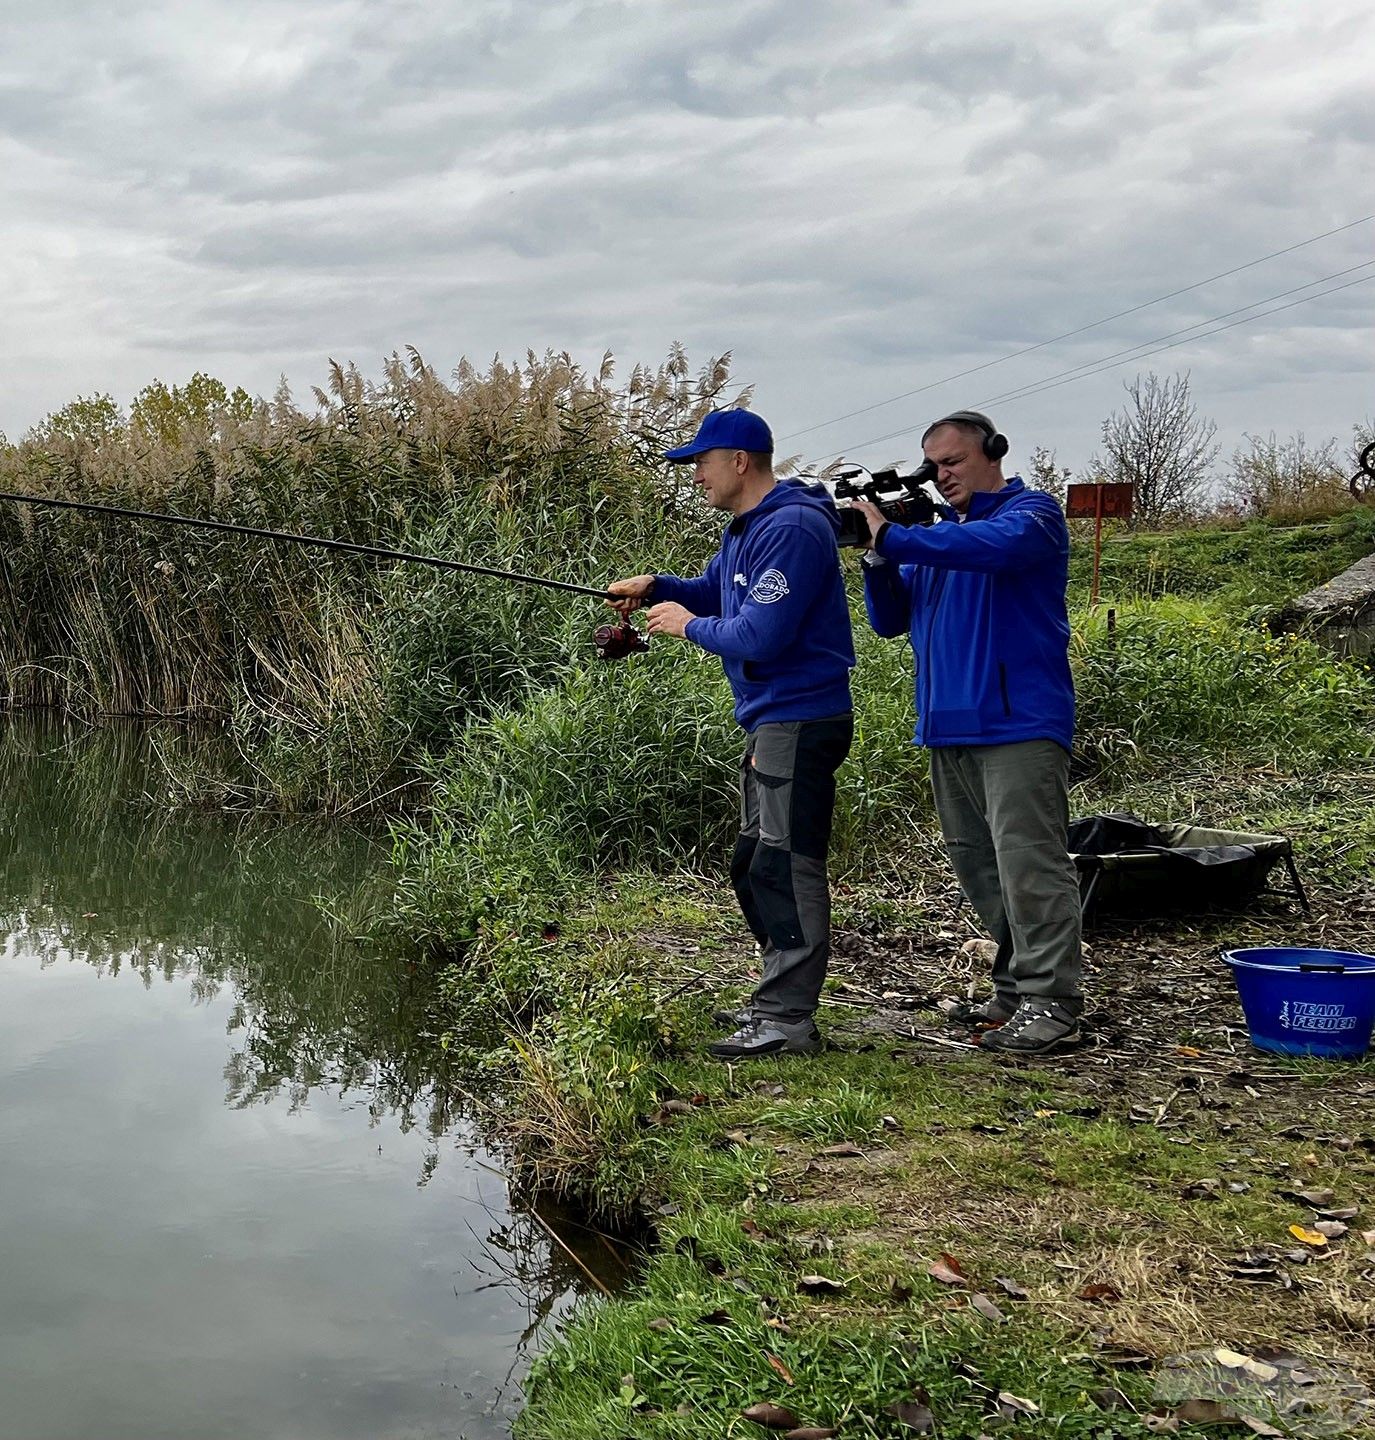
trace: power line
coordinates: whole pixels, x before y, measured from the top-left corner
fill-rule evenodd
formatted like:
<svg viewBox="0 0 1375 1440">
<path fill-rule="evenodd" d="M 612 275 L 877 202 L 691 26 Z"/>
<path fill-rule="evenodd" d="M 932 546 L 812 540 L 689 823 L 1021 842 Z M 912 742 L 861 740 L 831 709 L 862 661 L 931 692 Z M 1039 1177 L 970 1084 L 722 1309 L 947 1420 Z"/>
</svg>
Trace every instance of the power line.
<svg viewBox="0 0 1375 1440">
<path fill-rule="evenodd" d="M 1375 280 L 1375 275 L 1366 275 L 1341 285 L 1336 285 L 1316 294 L 1303 297 L 1288 304 L 1276 306 L 1257 315 L 1251 316 L 1222 325 L 1218 325 L 1197 335 L 1189 335 L 1186 331 L 1172 332 L 1184 338 L 1174 340 L 1173 335 L 1158 337 L 1162 341 L 1170 341 L 1170 343 L 1143 342 L 1146 345 L 1155 347 L 1145 350 L 1140 354 L 1132 353 L 1143 348 L 1133 346 L 1133 352 L 1118 352 L 1118 356 L 1107 357 L 1089 373 L 1093 374 L 1102 373 L 1126 363 L 1133 359 L 1142 359 L 1188 343 L 1191 339 L 1200 340 L 1254 320 L 1278 313 L 1364 283 Z M 1009 403 L 1059 386 L 1077 378 L 1088 378 L 1079 374 L 1077 370 L 1027 385 L 981 401 L 979 404 Z M 1334 279 L 1358 269 L 1366 269 L 1375 264 L 1374 260 L 1346 271 L 1336 272 L 1327 279 Z M 1213 318 L 1219 320 L 1241 313 L 1240 310 Z M 1198 329 L 1197 325 L 1189 328 L 1189 330 Z M 1200 325 L 1212 323 L 1204 320 Z M 1282 298 L 1278 295 L 1270 298 L 1275 299 Z M 1241 309 L 1255 308 L 1248 306 Z M 1283 294 L 1295 293 L 1291 291 Z M 1311 282 L 1317 284 L 1323 282 Z M 1261 304 L 1267 302 L 1255 302 Z"/>
<path fill-rule="evenodd" d="M 945 384 L 982 372 L 1126 317 L 1295 251 L 1375 219 L 1373 214 L 1344 224 L 1163 295 L 1051 338 L 1009 353 L 999 358 L 955 373 L 890 398 L 813 425 L 777 438 L 786 442 L 929 391 Z"/>
<path fill-rule="evenodd" d="M 1117 368 L 1133 359 L 1143 359 L 1188 343 L 1192 340 L 1201 340 L 1233 328 L 1282 312 L 1355 286 L 1375 281 L 1375 275 L 1365 275 L 1312 295 L 1305 296 L 1254 315 L 1249 315 L 1195 335 L 1187 335 L 1182 339 L 1176 339 L 1164 344 L 1148 341 L 1142 344 L 1156 347 L 1139 354 L 1134 352 L 1142 347 L 1133 347 L 1133 352 L 1121 352 L 1126 358 L 1110 356 L 1093 363 L 1097 368 L 1080 367 L 1074 371 L 1051 377 L 1002 394 L 984 398 L 974 403 L 976 407 L 999 403 L 1011 403 L 1093 375 Z M 850 449 L 859 449 L 911 434 L 925 427 L 925 421 L 914 425 L 865 440 L 843 450 L 829 453 L 824 459 L 830 460 L 845 454 Z M 1225 316 L 1216 316 L 1190 327 L 1191 331 Z M 1273 296 L 1254 304 L 1259 305 L 1280 297 Z M 1330 279 L 1350 271 L 1342 271 L 1325 278 Z M 1157 339 L 1165 340 L 1170 337 L 1164 336 Z M 1323 281 L 1310 282 L 1317 285 Z M 1363 265 L 1354 268 L 1367 268 Z"/>
</svg>

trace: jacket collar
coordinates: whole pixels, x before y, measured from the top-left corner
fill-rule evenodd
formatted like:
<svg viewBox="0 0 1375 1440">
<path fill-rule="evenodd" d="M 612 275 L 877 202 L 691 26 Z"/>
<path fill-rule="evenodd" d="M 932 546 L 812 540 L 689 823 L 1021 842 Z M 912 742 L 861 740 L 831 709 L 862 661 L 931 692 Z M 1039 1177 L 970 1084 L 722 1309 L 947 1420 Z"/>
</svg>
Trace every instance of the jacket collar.
<svg viewBox="0 0 1375 1440">
<path fill-rule="evenodd" d="M 975 492 L 971 497 L 965 518 L 965 522 L 986 518 L 995 513 L 1006 501 L 1025 491 L 1025 486 L 1020 476 L 1013 475 L 1003 488 L 995 492 Z M 947 505 L 940 505 L 940 510 L 947 519 L 958 520 L 957 512 Z"/>
</svg>

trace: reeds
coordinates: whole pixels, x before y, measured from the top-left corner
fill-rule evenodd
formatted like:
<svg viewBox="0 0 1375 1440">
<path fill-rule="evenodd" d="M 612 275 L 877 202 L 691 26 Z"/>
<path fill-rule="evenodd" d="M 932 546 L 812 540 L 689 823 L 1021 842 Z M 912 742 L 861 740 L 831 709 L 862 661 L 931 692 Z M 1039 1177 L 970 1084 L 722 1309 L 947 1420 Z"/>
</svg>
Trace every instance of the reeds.
<svg viewBox="0 0 1375 1440">
<path fill-rule="evenodd" d="M 251 763 L 244 792 L 300 808 L 357 809 L 396 784 L 398 759 L 451 738 L 470 712 L 547 683 L 567 665 L 590 622 L 589 605 L 546 592 L 154 524 L 6 504 L 0 513 L 0 704 L 112 715 L 214 720 L 231 725 Z M 660 556 L 706 548 L 702 519 L 656 459 L 725 394 L 729 357 L 694 375 L 680 349 L 655 371 L 640 367 L 618 388 L 609 355 L 595 374 L 554 353 L 479 372 L 464 362 L 447 383 L 413 351 L 391 357 L 378 383 L 336 363 L 308 412 L 285 392 L 256 402 L 200 375 L 180 390 L 150 385 L 125 416 L 104 397 L 72 403 L 15 445 L 0 445 L 0 489 L 203 517 L 403 548 L 594 584 L 612 578 L 652 547 Z"/>
</svg>

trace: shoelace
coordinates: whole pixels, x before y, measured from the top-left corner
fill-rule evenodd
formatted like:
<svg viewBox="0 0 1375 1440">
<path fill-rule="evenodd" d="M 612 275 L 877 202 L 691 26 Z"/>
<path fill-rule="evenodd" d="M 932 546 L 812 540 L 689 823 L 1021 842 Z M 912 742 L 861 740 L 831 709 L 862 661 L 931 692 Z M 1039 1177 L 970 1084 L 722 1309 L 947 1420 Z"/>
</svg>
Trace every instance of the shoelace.
<svg viewBox="0 0 1375 1440">
<path fill-rule="evenodd" d="M 1052 1010 L 1048 1006 L 1034 1008 L 1024 1005 L 1019 1007 L 1013 1016 L 1002 1027 L 1004 1034 L 1018 1034 L 1040 1018 L 1053 1018 Z"/>
</svg>

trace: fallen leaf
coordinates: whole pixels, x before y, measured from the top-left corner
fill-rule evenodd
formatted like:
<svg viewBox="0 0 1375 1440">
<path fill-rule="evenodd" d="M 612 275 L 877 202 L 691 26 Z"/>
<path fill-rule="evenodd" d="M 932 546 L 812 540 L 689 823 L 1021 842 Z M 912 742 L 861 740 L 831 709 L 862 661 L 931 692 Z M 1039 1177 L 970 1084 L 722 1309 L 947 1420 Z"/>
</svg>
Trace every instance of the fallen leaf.
<svg viewBox="0 0 1375 1440">
<path fill-rule="evenodd" d="M 1200 1058 L 1203 1052 L 1199 1049 L 1193 1046 L 1187 1045 L 1179 1045 L 1175 1047 L 1175 1054 L 1189 1058 Z"/>
<path fill-rule="evenodd" d="M 1326 1247 L 1328 1238 L 1319 1231 L 1308 1229 L 1298 1224 L 1291 1224 L 1288 1228 L 1290 1233 L 1302 1242 L 1315 1248 Z"/>
<path fill-rule="evenodd" d="M 831 1427 L 803 1426 L 788 1431 L 783 1435 L 783 1440 L 831 1440 L 840 1434 L 838 1429 Z"/>
<path fill-rule="evenodd" d="M 985 1318 L 995 1323 L 1003 1323 L 1008 1318 L 986 1294 L 976 1293 L 969 1298 L 972 1308 Z"/>
<path fill-rule="evenodd" d="M 1349 1226 L 1342 1221 L 1330 1220 L 1319 1220 L 1314 1223 L 1313 1229 L 1328 1240 L 1337 1239 L 1348 1233 Z"/>
<path fill-rule="evenodd" d="M 1247 1374 L 1267 1384 L 1275 1380 L 1280 1374 L 1279 1368 L 1261 1361 L 1249 1358 L 1243 1368 Z"/>
<path fill-rule="evenodd" d="M 1144 1416 L 1144 1423 L 1147 1429 L 1155 1434 L 1174 1433 L 1178 1431 L 1180 1422 L 1177 1417 L 1172 1414 L 1153 1412 Z"/>
<path fill-rule="evenodd" d="M 1019 1414 L 1035 1415 L 1040 1413 L 1040 1408 L 1037 1403 L 1029 1399 L 1017 1396 L 1008 1391 L 999 1391 L 997 1397 L 998 1406 L 1004 1417 L 1010 1419 Z"/>
<path fill-rule="evenodd" d="M 1235 1418 L 1234 1412 L 1220 1402 L 1206 1398 L 1189 1398 L 1181 1402 L 1174 1411 L 1175 1417 L 1182 1422 L 1193 1424 L 1218 1424 L 1227 1423 Z"/>
<path fill-rule="evenodd" d="M 1218 1347 L 1213 1350 L 1213 1358 L 1224 1367 L 1231 1369 L 1237 1369 L 1242 1368 L 1252 1361 L 1250 1356 L 1224 1347 Z"/>
<path fill-rule="evenodd" d="M 837 1293 L 845 1290 L 845 1282 L 821 1275 L 804 1275 L 799 1278 L 797 1285 L 798 1290 L 810 1294 L 820 1294 Z"/>
<path fill-rule="evenodd" d="M 698 1317 L 698 1322 L 718 1326 L 728 1326 L 733 1324 L 733 1318 L 728 1310 L 719 1308 Z"/>
<path fill-rule="evenodd" d="M 1325 1220 L 1349 1221 L 1355 1218 L 1360 1214 L 1359 1206 L 1347 1206 L 1338 1208 L 1325 1208 L 1317 1210 L 1318 1218 Z"/>
<path fill-rule="evenodd" d="M 927 1275 L 943 1284 L 955 1286 L 967 1286 L 969 1282 L 958 1261 L 947 1253 L 942 1252 L 941 1260 L 934 1263 L 927 1268 Z"/>
<path fill-rule="evenodd" d="M 745 1131 L 738 1129 L 727 1131 L 711 1142 L 715 1148 L 740 1148 L 749 1144 L 749 1136 Z"/>
<path fill-rule="evenodd" d="M 931 1433 L 935 1427 L 934 1416 L 929 1406 L 929 1397 L 922 1388 L 915 1399 L 895 1402 L 886 1407 L 888 1413 L 909 1429 L 922 1434 Z"/>
<path fill-rule="evenodd" d="M 1360 1237 L 1363 1244 L 1370 1247 L 1375 1247 L 1375 1229 L 1360 1232 Z"/>
<path fill-rule="evenodd" d="M 817 1155 L 839 1158 L 863 1157 L 865 1152 L 856 1144 L 847 1141 L 829 1146 L 819 1151 Z"/>
<path fill-rule="evenodd" d="M 1111 1387 L 1101 1387 L 1087 1392 L 1088 1397 L 1095 1407 L 1101 1410 L 1108 1411 L 1131 1408 L 1129 1400 L 1121 1391 Z"/>
<path fill-rule="evenodd" d="M 662 1332 L 671 1330 L 674 1327 L 672 1321 L 666 1317 L 659 1317 L 649 1321 L 646 1327 L 654 1331 Z"/>
<path fill-rule="evenodd" d="M 1095 1282 L 1085 1285 L 1078 1293 L 1077 1298 L 1087 1301 L 1114 1301 L 1122 1299 L 1121 1294 L 1115 1285 L 1108 1282 Z"/>
<path fill-rule="evenodd" d="M 1335 1198 L 1335 1192 L 1329 1189 L 1319 1190 L 1279 1191 L 1283 1195 L 1295 1199 L 1315 1209 L 1321 1209 L 1332 1204 Z"/>
<path fill-rule="evenodd" d="M 1021 1301 L 1029 1299 L 1029 1292 L 1022 1286 L 1008 1277 L 998 1276 L 994 1278 L 994 1283 L 1013 1299 Z"/>
<path fill-rule="evenodd" d="M 1250 1429 L 1254 1434 L 1264 1437 L 1278 1437 L 1283 1440 L 1284 1432 L 1273 1427 L 1256 1417 L 1246 1414 L 1242 1414 L 1237 1417 L 1240 1423 Z"/>
<path fill-rule="evenodd" d="M 795 1385 L 795 1377 L 788 1367 L 777 1355 L 766 1351 L 765 1358 L 773 1370 L 789 1385 Z"/>
<path fill-rule="evenodd" d="M 1220 1181 L 1211 1177 L 1196 1180 L 1185 1186 L 1181 1191 L 1181 1198 L 1188 1200 L 1193 1199 L 1215 1199 L 1220 1189 Z"/>
<path fill-rule="evenodd" d="M 668 1100 L 651 1112 L 646 1118 L 651 1125 L 660 1126 L 666 1124 L 671 1117 L 691 1113 L 693 1107 L 685 1101 L 679 1100 Z"/>
<path fill-rule="evenodd" d="M 740 1411 L 743 1417 L 769 1429 L 786 1430 L 798 1428 L 800 1424 L 798 1417 L 787 1408 L 772 1402 L 765 1401 L 753 1404 Z"/>
</svg>

